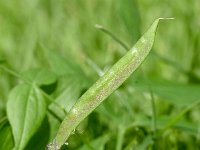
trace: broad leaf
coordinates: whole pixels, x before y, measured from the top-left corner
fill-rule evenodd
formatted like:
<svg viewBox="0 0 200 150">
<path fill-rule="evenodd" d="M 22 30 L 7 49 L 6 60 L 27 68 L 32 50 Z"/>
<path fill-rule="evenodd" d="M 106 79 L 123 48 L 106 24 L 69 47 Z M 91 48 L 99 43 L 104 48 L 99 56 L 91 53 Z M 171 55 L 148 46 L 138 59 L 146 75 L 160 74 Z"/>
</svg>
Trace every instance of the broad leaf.
<svg viewBox="0 0 200 150">
<path fill-rule="evenodd" d="M 24 149 L 30 139 L 38 129 L 40 126 L 45 116 L 46 110 L 46 105 L 45 100 L 39 89 L 37 87 L 33 87 L 26 84 L 22 84 L 17 86 L 10 92 L 10 94 L 8 99 L 7 108 L 7 113 L 9 121 L 11 125 L 15 143 L 15 150 L 19 150 Z"/>
<path fill-rule="evenodd" d="M 26 150 L 44 150 L 46 147 L 46 143 L 48 143 L 50 131 L 50 126 L 51 122 L 49 122 L 47 118 L 46 116 L 43 122 L 40 127 L 31 139 L 27 146 L 26 145 Z"/>
<path fill-rule="evenodd" d="M 14 144 L 12 133 L 11 128 L 8 122 L 6 122 L 0 125 L 1 126 L 0 129 L 0 149 L 3 150 L 9 150 L 13 148 Z"/>
<path fill-rule="evenodd" d="M 54 83 L 56 81 L 56 77 L 55 73 L 52 72 L 52 71 L 44 69 L 43 70 L 39 69 L 33 69 L 28 71 L 24 73 L 23 74 L 24 78 L 32 83 L 35 83 L 39 85 L 48 85 Z"/>
</svg>

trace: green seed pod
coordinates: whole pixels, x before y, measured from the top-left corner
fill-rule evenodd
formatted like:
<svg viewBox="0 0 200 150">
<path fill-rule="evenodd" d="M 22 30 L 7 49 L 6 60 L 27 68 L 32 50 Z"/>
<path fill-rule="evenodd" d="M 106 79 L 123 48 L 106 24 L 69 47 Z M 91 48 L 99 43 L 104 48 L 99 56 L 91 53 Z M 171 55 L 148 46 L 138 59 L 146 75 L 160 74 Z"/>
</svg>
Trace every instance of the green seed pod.
<svg viewBox="0 0 200 150">
<path fill-rule="evenodd" d="M 149 53 L 153 45 L 156 31 L 159 20 L 164 18 L 160 18 L 155 20 L 148 30 L 144 34 L 137 42 L 132 49 L 131 49 L 116 63 L 92 86 L 85 92 L 75 104 L 69 112 L 63 122 L 62 122 L 56 137 L 51 145 L 49 145 L 49 149 L 53 148 L 55 150 L 55 148 L 58 149 L 63 145 L 70 135 L 73 130 L 77 127 L 80 122 L 84 119 L 98 106 L 125 81 L 139 66 L 145 59 Z"/>
</svg>

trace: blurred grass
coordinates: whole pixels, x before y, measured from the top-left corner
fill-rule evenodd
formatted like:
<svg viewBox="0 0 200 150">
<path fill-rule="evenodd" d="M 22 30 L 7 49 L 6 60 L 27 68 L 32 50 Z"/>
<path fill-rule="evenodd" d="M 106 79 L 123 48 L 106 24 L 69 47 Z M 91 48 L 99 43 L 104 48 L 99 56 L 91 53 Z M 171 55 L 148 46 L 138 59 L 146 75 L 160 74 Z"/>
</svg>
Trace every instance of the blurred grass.
<svg viewBox="0 0 200 150">
<path fill-rule="evenodd" d="M 161 119 L 166 115 L 168 121 L 183 109 L 182 104 L 182 97 L 187 97 L 187 103 L 190 103 L 190 97 L 200 97 L 198 93 L 200 78 L 200 56 L 199 52 L 200 46 L 200 7 L 199 9 L 200 2 L 196 0 L 187 1 L 187 0 L 178 1 L 166 0 L 147 1 L 143 0 L 95 0 L 91 1 L 81 0 L 48 0 L 18 0 L 12 1 L 0 0 L 0 57 L 1 63 L 20 73 L 35 68 L 50 69 L 52 59 L 46 55 L 47 51 L 53 50 L 61 55 L 73 65 L 65 68 L 67 73 L 74 69 L 72 76 L 65 76 L 59 80 L 60 89 L 53 95 L 61 104 L 70 105 L 98 78 L 98 75 L 92 67 L 91 63 L 99 67 L 102 71 L 106 70 L 124 54 L 125 50 L 117 43 L 109 37 L 95 28 L 95 24 L 101 24 L 117 36 L 128 45 L 132 46 L 135 42 L 155 18 L 162 17 L 173 17 L 176 19 L 166 24 L 160 25 L 156 40 L 154 47 L 154 51 L 142 66 L 143 70 L 150 81 L 150 86 L 158 91 L 153 91 L 156 98 L 156 106 L 159 128 L 163 127 L 166 122 Z M 151 134 L 152 130 L 152 125 L 151 121 L 152 111 L 149 94 L 149 90 L 138 90 L 138 86 L 141 82 L 145 87 L 148 83 L 139 69 L 128 81 L 93 113 L 80 127 L 84 132 L 79 135 L 78 133 L 72 136 L 69 142 L 68 149 L 85 149 L 86 146 L 90 147 L 96 143 L 105 144 L 106 149 L 114 149 L 117 145 L 118 149 L 129 147 L 136 147 L 146 141 L 146 136 Z M 198 105 L 196 108 L 186 113 L 182 118 L 186 123 L 182 125 L 186 128 L 171 128 L 164 132 L 159 142 L 154 145 L 161 148 L 164 144 L 166 149 L 182 149 L 183 147 L 187 149 L 193 149 L 200 146 L 199 137 L 199 128 L 200 122 Z M 6 116 L 5 106 L 10 89 L 21 81 L 0 69 L 0 118 Z M 161 91 L 165 94 L 159 94 L 160 87 L 168 85 L 167 90 Z M 157 82 L 163 80 L 167 83 L 158 87 Z M 194 127 L 192 134 L 186 131 L 190 126 Z M 64 101 L 65 96 L 72 100 Z M 176 101 L 176 105 L 169 101 Z M 56 128 L 50 127 L 52 129 L 54 133 Z M 173 87 L 178 84 L 182 86 Z M 176 92 L 176 89 L 183 92 Z M 124 133 L 119 132 L 124 129 Z M 192 91 L 197 94 L 193 95 Z"/>
</svg>

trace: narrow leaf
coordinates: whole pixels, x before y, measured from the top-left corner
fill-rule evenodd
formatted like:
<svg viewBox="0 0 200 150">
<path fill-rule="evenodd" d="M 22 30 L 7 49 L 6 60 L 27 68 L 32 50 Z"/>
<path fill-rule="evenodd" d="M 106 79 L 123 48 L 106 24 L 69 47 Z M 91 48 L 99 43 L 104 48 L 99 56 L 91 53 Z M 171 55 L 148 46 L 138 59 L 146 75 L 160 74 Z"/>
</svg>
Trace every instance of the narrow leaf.
<svg viewBox="0 0 200 150">
<path fill-rule="evenodd" d="M 7 108 L 7 113 L 9 121 L 11 125 L 15 143 L 15 150 L 19 150 L 24 149 L 30 139 L 34 134 L 37 130 L 41 124 L 45 116 L 46 109 L 46 105 L 45 100 L 37 87 L 33 87 L 26 84 L 21 84 L 14 88 L 11 92 L 8 99 Z"/>
<path fill-rule="evenodd" d="M 130 41 L 133 42 L 133 41 L 135 42 L 140 36 L 141 35 L 140 30 L 140 22 L 141 24 L 140 14 L 137 2 L 136 0 L 118 0 L 119 9 L 119 13 L 122 19 L 125 26 L 125 30 L 126 28 L 130 36 Z"/>
<path fill-rule="evenodd" d="M 165 81 L 152 80 L 151 83 L 151 87 L 154 93 L 162 99 L 167 101 L 174 105 L 181 107 L 182 106 L 187 106 L 197 101 L 199 101 L 200 95 L 200 86 L 196 84 L 182 84 L 173 82 Z M 149 91 L 148 87 L 145 82 L 145 81 L 140 80 L 135 87 L 139 90 L 144 91 Z"/>
<path fill-rule="evenodd" d="M 93 140 L 88 143 L 94 150 L 104 150 L 104 147 L 106 143 L 109 139 L 109 135 L 104 135 L 102 136 L 97 138 Z M 80 150 L 87 150 L 92 148 L 88 148 L 88 147 L 85 143 L 85 145 L 77 149 Z"/>
<path fill-rule="evenodd" d="M 55 51 L 51 51 L 46 49 L 45 52 L 47 59 L 47 60 L 49 63 L 52 70 L 58 75 L 73 74 L 77 72 L 82 73 L 82 71 L 80 67 L 72 60 L 70 58 L 66 58 L 62 55 Z"/>
<path fill-rule="evenodd" d="M 70 135 L 72 131 L 76 128 L 81 121 L 85 118 L 104 100 L 122 84 L 139 66 L 144 60 L 149 53 L 153 45 L 154 41 L 155 33 L 160 19 L 158 19 L 154 21 L 154 22 L 148 30 L 139 40 L 131 50 L 130 50 L 108 71 L 87 91 L 86 91 L 73 107 L 67 115 L 60 127 L 56 137 L 52 144 L 48 145 L 49 149 L 58 149 L 63 145 Z"/>
<path fill-rule="evenodd" d="M 150 135 L 146 137 L 145 137 L 144 141 L 138 146 L 137 146 L 133 149 L 138 150 L 144 150 L 148 148 L 148 146 L 153 144 L 153 139 L 151 135 Z"/>
</svg>

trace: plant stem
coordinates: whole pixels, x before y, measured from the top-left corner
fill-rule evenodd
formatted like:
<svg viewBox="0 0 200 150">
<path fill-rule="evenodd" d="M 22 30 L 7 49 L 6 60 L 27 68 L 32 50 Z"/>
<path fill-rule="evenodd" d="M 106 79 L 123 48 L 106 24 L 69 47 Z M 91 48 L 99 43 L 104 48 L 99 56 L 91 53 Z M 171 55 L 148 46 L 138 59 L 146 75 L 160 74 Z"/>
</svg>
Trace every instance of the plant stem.
<svg viewBox="0 0 200 150">
<path fill-rule="evenodd" d="M 156 112 L 156 108 L 154 96 L 152 89 L 150 85 L 150 83 L 149 79 L 144 72 L 142 68 L 141 70 L 143 75 L 147 83 L 150 94 L 151 99 L 149 100 L 151 100 L 152 114 L 152 118 L 153 128 L 152 126 L 153 130 L 153 135 L 154 141 L 156 139 L 157 133 L 157 119 L 156 115 L 157 117 Z"/>
<path fill-rule="evenodd" d="M 156 110 L 155 101 L 153 93 L 151 88 L 149 87 L 150 94 L 151 96 L 151 101 L 152 109 L 153 115 L 152 113 L 153 127 L 153 139 L 156 139 L 157 137 L 157 123 Z"/>
<path fill-rule="evenodd" d="M 123 42 L 116 36 L 111 32 L 102 26 L 103 25 L 96 24 L 95 27 L 97 28 L 108 35 L 118 43 L 126 50 L 128 51 L 130 49 L 129 46 L 128 46 Z"/>
<path fill-rule="evenodd" d="M 122 150 L 124 136 L 125 132 L 125 128 L 121 125 L 118 126 L 118 131 L 116 145 L 116 150 Z"/>
</svg>

